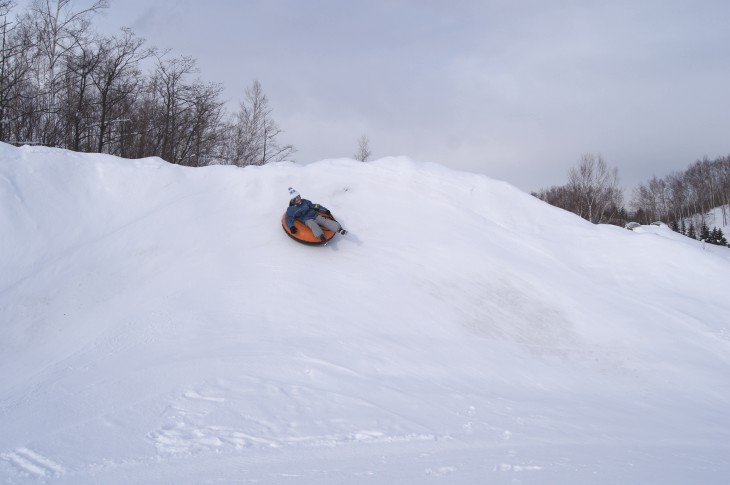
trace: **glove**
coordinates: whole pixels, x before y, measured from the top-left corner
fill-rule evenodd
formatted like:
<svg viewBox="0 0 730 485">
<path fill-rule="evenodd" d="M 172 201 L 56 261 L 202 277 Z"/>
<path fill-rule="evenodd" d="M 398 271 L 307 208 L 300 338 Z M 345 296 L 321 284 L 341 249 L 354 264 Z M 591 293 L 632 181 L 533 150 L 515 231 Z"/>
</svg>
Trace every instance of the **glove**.
<svg viewBox="0 0 730 485">
<path fill-rule="evenodd" d="M 324 214 L 331 215 L 331 211 L 327 209 L 325 209 L 321 212 Z"/>
<path fill-rule="evenodd" d="M 289 229 L 292 234 L 296 234 L 298 231 L 298 230 L 295 226 L 291 226 Z"/>
</svg>

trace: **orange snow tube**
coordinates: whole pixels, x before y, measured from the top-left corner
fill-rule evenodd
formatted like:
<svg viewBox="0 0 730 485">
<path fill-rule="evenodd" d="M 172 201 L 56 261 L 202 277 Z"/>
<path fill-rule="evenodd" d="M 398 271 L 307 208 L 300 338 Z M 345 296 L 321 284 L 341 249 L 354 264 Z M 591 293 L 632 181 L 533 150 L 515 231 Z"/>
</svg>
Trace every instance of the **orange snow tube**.
<svg viewBox="0 0 730 485">
<path fill-rule="evenodd" d="M 292 234 L 286 224 L 286 213 L 284 213 L 281 219 L 281 223 L 284 230 L 291 238 L 301 243 L 309 245 L 323 245 L 330 241 L 334 237 L 335 232 L 322 227 L 322 230 L 326 240 L 322 241 L 318 238 L 315 237 L 310 228 L 298 220 L 295 220 L 294 225 L 297 229 L 297 234 Z M 334 220 L 334 218 L 329 214 L 320 213 L 323 217 Z"/>
</svg>

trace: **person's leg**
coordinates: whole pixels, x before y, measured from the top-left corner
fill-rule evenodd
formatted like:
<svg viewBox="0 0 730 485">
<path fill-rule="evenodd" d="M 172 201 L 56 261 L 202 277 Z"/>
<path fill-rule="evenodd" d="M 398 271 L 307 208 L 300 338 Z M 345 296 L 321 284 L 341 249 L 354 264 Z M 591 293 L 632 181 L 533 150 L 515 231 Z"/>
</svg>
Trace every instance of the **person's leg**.
<svg viewBox="0 0 730 485">
<path fill-rule="evenodd" d="M 318 225 L 322 226 L 331 231 L 336 232 L 340 231 L 341 225 L 337 221 L 330 219 L 324 217 L 319 215 L 314 219 Z"/>
<path fill-rule="evenodd" d="M 316 238 L 320 238 L 323 236 L 323 232 L 319 225 L 315 219 L 310 219 L 304 222 L 307 227 L 309 227 L 313 234 Z"/>
</svg>

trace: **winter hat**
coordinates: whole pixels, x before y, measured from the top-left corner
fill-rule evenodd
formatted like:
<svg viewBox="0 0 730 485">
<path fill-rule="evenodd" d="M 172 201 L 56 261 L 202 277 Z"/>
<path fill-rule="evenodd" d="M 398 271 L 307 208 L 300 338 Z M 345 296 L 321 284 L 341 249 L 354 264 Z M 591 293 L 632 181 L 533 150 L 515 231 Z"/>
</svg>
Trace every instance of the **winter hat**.
<svg viewBox="0 0 730 485">
<path fill-rule="evenodd" d="M 301 196 L 300 195 L 296 190 L 291 187 L 288 188 L 290 199 L 291 200 Z"/>
</svg>

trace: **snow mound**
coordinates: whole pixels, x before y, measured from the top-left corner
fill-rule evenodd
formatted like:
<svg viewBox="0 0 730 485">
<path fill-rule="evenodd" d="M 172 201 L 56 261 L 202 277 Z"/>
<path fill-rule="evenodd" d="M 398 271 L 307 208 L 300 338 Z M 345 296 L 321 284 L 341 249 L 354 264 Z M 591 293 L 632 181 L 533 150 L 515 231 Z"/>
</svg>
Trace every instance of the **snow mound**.
<svg viewBox="0 0 730 485">
<path fill-rule="evenodd" d="M 661 477 L 723 484 L 730 476 L 727 459 L 730 392 L 723 384 L 730 369 L 730 303 L 725 297 L 730 251 L 693 242 L 659 226 L 632 230 L 591 224 L 495 180 L 397 156 L 364 164 L 343 158 L 304 165 L 285 163 L 241 169 L 233 167 L 183 168 L 155 158 L 135 160 L 37 147 L 16 148 L 0 144 L 0 311 L 3 337 L 0 341 L 0 478 L 9 483 L 136 483 L 234 481 L 321 483 L 327 482 L 422 483 L 425 478 L 456 484 L 534 474 L 539 483 L 588 483 L 599 472 L 614 478 Z M 287 238 L 280 225 L 289 186 L 331 209 L 350 233 L 323 247 L 306 247 Z M 665 460 L 670 454 L 705 462 L 702 468 Z M 562 465 L 577 458 L 584 466 Z"/>
</svg>

